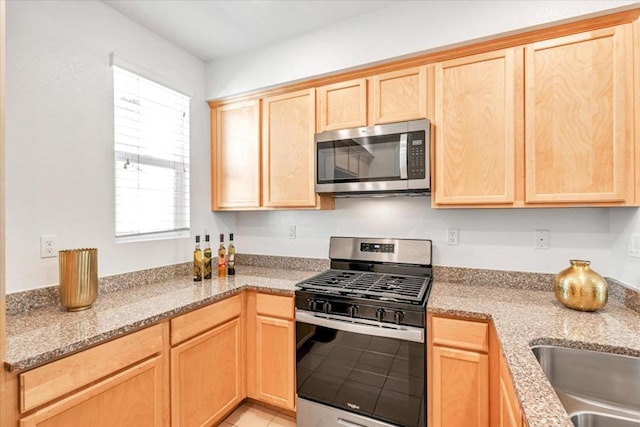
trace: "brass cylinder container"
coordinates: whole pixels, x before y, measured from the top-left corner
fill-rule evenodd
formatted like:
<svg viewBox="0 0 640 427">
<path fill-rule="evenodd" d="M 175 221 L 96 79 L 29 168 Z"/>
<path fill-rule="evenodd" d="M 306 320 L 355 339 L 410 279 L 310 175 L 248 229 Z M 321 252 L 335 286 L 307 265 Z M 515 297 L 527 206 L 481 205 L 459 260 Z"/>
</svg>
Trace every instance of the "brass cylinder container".
<svg viewBox="0 0 640 427">
<path fill-rule="evenodd" d="M 555 295 L 561 303 L 570 308 L 582 311 L 594 311 L 603 307 L 608 302 L 608 286 L 606 280 L 596 272 L 590 269 L 590 262 L 583 260 L 570 260 L 571 266 L 557 274 L 555 279 L 554 286 Z"/>
<path fill-rule="evenodd" d="M 92 303 L 96 300 L 98 291 L 97 254 L 97 248 L 84 248 L 80 249 L 75 249 L 59 251 L 59 294 L 62 305 L 69 311 L 79 311 L 87 309 L 91 307 Z"/>
</svg>

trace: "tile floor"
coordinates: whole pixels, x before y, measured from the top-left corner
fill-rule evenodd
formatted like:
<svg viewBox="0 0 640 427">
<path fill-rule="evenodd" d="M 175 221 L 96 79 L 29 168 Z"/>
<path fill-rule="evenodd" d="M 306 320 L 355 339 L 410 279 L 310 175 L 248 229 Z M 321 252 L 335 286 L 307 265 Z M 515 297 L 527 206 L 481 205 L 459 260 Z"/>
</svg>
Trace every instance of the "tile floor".
<svg viewBox="0 0 640 427">
<path fill-rule="evenodd" d="M 296 420 L 289 416 L 274 409 L 263 406 L 253 402 L 246 402 L 238 408 L 221 423 L 220 427 L 283 427 L 296 427 Z"/>
</svg>

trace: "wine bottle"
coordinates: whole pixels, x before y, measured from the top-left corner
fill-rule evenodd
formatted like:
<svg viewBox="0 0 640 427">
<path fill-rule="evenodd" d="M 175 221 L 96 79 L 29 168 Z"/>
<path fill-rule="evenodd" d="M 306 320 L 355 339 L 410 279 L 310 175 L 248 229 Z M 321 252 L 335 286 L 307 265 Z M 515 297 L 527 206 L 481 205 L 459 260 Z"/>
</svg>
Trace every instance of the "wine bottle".
<svg viewBox="0 0 640 427">
<path fill-rule="evenodd" d="M 202 281 L 202 268 L 203 254 L 200 248 L 200 237 L 198 234 L 195 238 L 195 249 L 193 253 L 193 281 Z"/>
<path fill-rule="evenodd" d="M 218 269 L 218 277 L 225 277 L 227 272 L 226 271 L 226 249 L 224 245 L 224 234 L 220 234 L 220 245 L 218 251 L 217 265 Z"/>
<path fill-rule="evenodd" d="M 229 245 L 228 250 L 227 263 L 228 275 L 235 275 L 235 254 L 236 252 L 235 247 L 233 243 L 233 239 L 234 237 L 233 233 L 230 233 L 229 238 Z"/>
<path fill-rule="evenodd" d="M 210 245 L 210 241 L 208 233 L 205 237 L 205 247 L 203 252 L 204 260 L 204 264 L 203 273 L 204 279 L 212 279 L 212 251 Z"/>
</svg>

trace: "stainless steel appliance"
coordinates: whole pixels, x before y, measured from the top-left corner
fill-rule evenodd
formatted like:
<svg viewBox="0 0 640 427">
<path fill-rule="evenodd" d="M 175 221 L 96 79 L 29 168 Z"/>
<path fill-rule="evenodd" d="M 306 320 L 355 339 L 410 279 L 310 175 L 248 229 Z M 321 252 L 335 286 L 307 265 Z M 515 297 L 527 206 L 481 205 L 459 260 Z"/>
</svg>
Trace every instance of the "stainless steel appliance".
<svg viewBox="0 0 640 427">
<path fill-rule="evenodd" d="M 319 133 L 315 135 L 316 153 L 316 175 L 315 192 L 320 193 L 332 193 L 338 195 L 361 195 L 407 193 L 429 193 L 430 187 L 429 152 L 430 130 L 430 121 L 426 119 Z"/>
<path fill-rule="evenodd" d="M 426 307 L 432 279 L 431 240 L 331 237 L 330 248 L 331 269 L 299 283 L 295 292 L 296 324 L 297 425 L 307 427 L 372 427 L 391 426 L 426 427 Z"/>
</svg>

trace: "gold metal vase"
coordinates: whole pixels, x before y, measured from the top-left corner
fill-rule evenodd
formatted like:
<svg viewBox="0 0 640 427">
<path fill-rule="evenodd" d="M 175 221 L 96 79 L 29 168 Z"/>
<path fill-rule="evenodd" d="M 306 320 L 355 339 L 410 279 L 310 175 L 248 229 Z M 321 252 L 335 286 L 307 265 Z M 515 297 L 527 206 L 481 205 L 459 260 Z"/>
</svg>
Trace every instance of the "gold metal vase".
<svg viewBox="0 0 640 427">
<path fill-rule="evenodd" d="M 97 248 L 83 248 L 81 249 L 75 249 L 59 251 L 59 294 L 62 305 L 69 311 L 79 311 L 88 309 L 96 299 L 98 290 L 97 255 Z"/>
<path fill-rule="evenodd" d="M 555 295 L 559 301 L 567 307 L 582 311 L 594 311 L 599 309 L 606 305 L 608 298 L 608 286 L 606 280 L 596 272 L 590 269 L 590 261 L 580 260 L 570 260 L 571 266 L 565 269 L 556 275 L 554 286 Z"/>
</svg>

